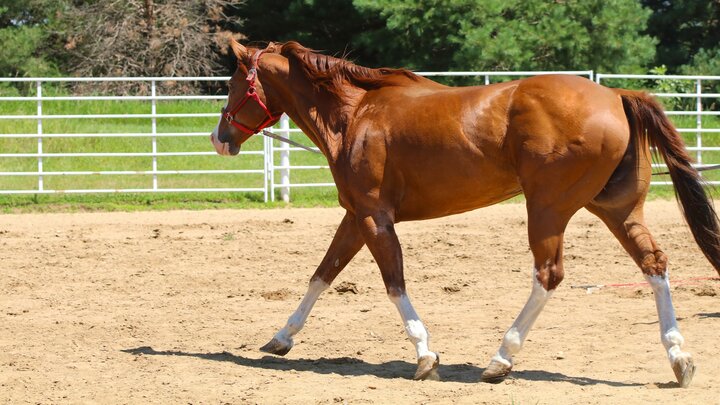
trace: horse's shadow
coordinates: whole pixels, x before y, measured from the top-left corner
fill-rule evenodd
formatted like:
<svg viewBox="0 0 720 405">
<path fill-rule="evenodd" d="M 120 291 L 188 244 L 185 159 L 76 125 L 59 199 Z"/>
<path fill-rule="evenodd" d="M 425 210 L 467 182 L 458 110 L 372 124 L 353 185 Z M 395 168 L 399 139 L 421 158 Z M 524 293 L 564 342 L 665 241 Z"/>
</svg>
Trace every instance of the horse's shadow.
<svg viewBox="0 0 720 405">
<path fill-rule="evenodd" d="M 170 350 L 158 351 L 148 346 L 142 346 L 137 348 L 120 350 L 123 352 L 136 355 L 149 355 L 193 357 L 205 360 L 228 362 L 247 367 L 274 370 L 291 370 L 324 374 L 337 374 L 345 376 L 353 376 L 372 375 L 380 378 L 391 379 L 409 377 L 414 374 L 416 365 L 405 361 L 393 361 L 377 364 L 368 363 L 360 359 L 349 357 L 309 359 L 292 359 L 270 356 L 265 356 L 259 359 L 249 358 L 227 352 L 207 353 L 196 353 Z M 601 384 L 616 387 L 628 387 L 645 385 L 640 383 L 629 383 L 581 377 L 568 376 L 564 374 L 539 370 L 523 370 L 513 372 L 510 378 L 537 381 L 567 382 L 581 386 Z M 442 381 L 465 383 L 478 383 L 484 369 L 468 364 L 454 364 L 446 365 L 440 364 L 438 370 Z"/>
</svg>

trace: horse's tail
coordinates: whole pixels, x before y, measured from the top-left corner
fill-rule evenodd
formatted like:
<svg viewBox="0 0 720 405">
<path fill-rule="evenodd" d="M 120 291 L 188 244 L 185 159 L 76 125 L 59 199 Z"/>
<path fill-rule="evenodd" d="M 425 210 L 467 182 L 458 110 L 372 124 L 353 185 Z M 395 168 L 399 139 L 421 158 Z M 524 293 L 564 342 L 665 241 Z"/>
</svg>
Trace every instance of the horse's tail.
<svg viewBox="0 0 720 405">
<path fill-rule="evenodd" d="M 720 231 L 719 220 L 710 197 L 703 186 L 703 181 L 697 170 L 691 166 L 692 159 L 688 154 L 681 136 L 664 114 L 663 109 L 659 103 L 647 93 L 617 89 L 616 92 L 621 96 L 625 112 L 630 126 L 631 136 L 635 136 L 655 147 L 662 157 L 667 166 L 681 210 L 698 246 L 716 270 L 720 273 Z"/>
</svg>

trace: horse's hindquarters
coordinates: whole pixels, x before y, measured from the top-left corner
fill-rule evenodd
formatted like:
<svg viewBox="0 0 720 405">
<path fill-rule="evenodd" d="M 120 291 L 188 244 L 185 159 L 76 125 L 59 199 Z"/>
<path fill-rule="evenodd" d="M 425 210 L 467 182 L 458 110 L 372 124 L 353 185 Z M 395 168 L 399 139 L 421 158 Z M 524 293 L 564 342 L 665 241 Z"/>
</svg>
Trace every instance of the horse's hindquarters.
<svg viewBox="0 0 720 405">
<path fill-rule="evenodd" d="M 585 206 L 602 191 L 625 154 L 630 138 L 629 129 L 621 101 L 614 92 L 585 79 L 577 77 L 555 76 L 531 78 L 522 82 L 515 93 L 510 109 L 507 142 L 515 159 L 517 174 L 529 203 L 554 205 L 561 211 L 572 213 Z"/>
</svg>

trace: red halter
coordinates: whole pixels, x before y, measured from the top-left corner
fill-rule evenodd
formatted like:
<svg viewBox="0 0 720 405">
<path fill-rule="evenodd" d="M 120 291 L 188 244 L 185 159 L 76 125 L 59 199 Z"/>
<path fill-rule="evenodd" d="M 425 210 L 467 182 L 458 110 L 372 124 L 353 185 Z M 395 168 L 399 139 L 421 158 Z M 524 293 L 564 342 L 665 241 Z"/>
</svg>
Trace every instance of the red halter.
<svg viewBox="0 0 720 405">
<path fill-rule="evenodd" d="M 259 97 L 256 91 L 255 83 L 257 76 L 257 67 L 260 56 L 266 51 L 261 49 L 252 56 L 252 65 L 246 78 L 248 84 L 248 88 L 245 95 L 232 109 L 228 110 L 224 108 L 222 110 L 222 115 L 228 123 L 247 134 L 255 134 L 263 129 L 271 126 L 280 119 L 282 113 L 273 115 Z M 237 121 L 234 117 L 245 104 L 252 99 L 264 110 L 266 117 L 260 124 L 253 129 Z"/>
</svg>

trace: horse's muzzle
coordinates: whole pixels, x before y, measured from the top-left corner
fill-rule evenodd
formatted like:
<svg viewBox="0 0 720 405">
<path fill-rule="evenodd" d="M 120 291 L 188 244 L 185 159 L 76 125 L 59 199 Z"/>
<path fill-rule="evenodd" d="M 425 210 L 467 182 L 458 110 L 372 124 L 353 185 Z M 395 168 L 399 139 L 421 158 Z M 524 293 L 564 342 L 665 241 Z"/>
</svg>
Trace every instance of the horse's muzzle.
<svg viewBox="0 0 720 405">
<path fill-rule="evenodd" d="M 228 133 L 221 133 L 223 134 L 218 134 L 218 140 L 223 143 L 228 143 L 231 141 L 231 137 L 226 134 Z"/>
<path fill-rule="evenodd" d="M 217 134 L 217 131 L 213 131 L 213 132 L 210 136 L 210 140 L 218 154 L 226 156 L 233 156 L 237 155 L 240 151 L 240 146 L 235 145 L 229 137 L 220 135 Z"/>
</svg>

